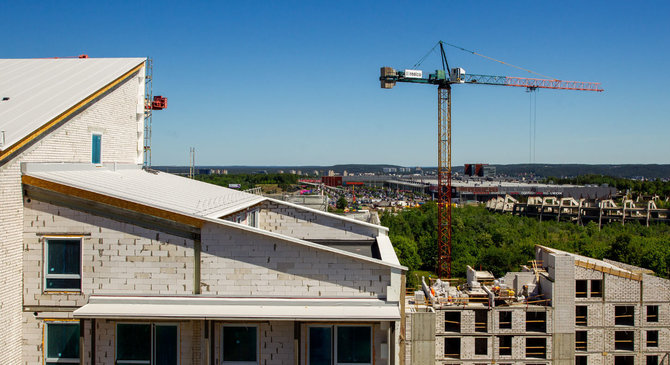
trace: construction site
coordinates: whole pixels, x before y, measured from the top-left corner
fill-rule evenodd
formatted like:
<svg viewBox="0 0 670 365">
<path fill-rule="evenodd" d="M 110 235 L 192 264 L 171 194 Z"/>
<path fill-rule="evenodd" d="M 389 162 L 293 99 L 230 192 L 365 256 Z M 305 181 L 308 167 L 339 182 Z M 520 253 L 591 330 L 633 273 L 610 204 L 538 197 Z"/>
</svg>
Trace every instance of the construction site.
<svg viewBox="0 0 670 365">
<path fill-rule="evenodd" d="M 670 289 L 670 281 L 657 277 L 649 270 L 608 260 L 598 260 L 536 245 L 535 259 L 518 271 L 496 278 L 489 272 L 468 268 L 467 281 L 459 286 L 448 280 L 422 280 L 422 289 L 406 296 L 404 330 L 406 345 L 401 355 L 408 364 L 608 364 L 622 365 L 645 364 L 667 364 L 670 353 Z"/>
<path fill-rule="evenodd" d="M 505 213 L 522 216 L 535 217 L 540 220 L 571 221 L 581 225 L 591 222 L 597 223 L 598 227 L 608 223 L 617 223 L 624 224 L 634 222 L 647 226 L 658 223 L 670 224 L 670 209 L 659 209 L 656 204 L 659 199 L 655 197 L 645 202 L 636 201 L 629 199 L 623 199 L 618 203 L 611 199 L 584 199 L 548 197 L 528 197 L 527 202 L 523 203 L 509 195 L 503 197 L 497 197 L 486 202 L 487 209 L 494 212 Z"/>
</svg>

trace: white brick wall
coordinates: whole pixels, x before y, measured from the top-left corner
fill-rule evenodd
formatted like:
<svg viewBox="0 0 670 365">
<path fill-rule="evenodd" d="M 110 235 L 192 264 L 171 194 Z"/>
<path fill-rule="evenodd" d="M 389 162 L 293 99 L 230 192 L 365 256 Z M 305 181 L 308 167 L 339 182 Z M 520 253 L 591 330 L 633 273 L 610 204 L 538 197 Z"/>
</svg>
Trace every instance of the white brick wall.
<svg viewBox="0 0 670 365">
<path fill-rule="evenodd" d="M 390 285 L 390 269 L 383 266 L 296 244 L 279 240 L 254 233 L 222 227 L 214 224 L 206 224 L 202 229 L 201 277 L 203 294 L 226 295 L 281 295 L 319 297 L 386 297 L 386 286 Z"/>
<path fill-rule="evenodd" d="M 91 162 L 91 132 L 103 132 L 102 160 L 108 162 L 114 161 L 121 162 L 136 163 L 141 155 L 141 135 L 138 131 L 142 122 L 142 116 L 137 113 L 142 102 L 138 97 L 144 81 L 138 76 L 127 81 L 55 131 L 46 136 L 15 159 L 0 166 L 0 237 L 0 349 L 0 364 L 13 364 L 21 362 L 21 337 L 22 309 L 21 305 L 22 237 L 23 218 L 21 181 L 20 176 L 20 162 Z"/>
<path fill-rule="evenodd" d="M 193 241 L 152 230 L 92 215 L 87 213 L 53 205 L 32 199 L 28 203 L 26 198 L 24 213 L 25 220 L 23 261 L 24 271 L 24 305 L 29 306 L 47 305 L 72 306 L 85 305 L 90 294 L 120 294 L 124 295 L 143 294 L 192 294 L 194 265 Z M 43 292 L 43 260 L 44 234 L 84 233 L 82 240 L 82 292 L 68 294 Z"/>
<path fill-rule="evenodd" d="M 265 202 L 261 204 L 259 216 L 259 228 L 297 238 L 310 240 L 311 239 L 368 239 L 375 238 L 378 234 L 378 229 L 376 228 L 353 223 L 324 215 L 302 210 L 272 202 Z"/>
</svg>

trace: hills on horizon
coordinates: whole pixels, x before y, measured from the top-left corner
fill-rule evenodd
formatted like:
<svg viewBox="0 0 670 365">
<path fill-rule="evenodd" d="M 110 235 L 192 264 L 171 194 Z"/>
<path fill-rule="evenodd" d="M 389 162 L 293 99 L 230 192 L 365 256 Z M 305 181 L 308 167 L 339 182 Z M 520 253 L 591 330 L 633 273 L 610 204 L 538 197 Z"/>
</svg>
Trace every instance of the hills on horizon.
<svg viewBox="0 0 670 365">
<path fill-rule="evenodd" d="M 509 176 L 566 177 L 572 177 L 590 174 L 626 178 L 666 179 L 670 178 L 670 164 L 531 164 L 525 163 L 523 164 L 489 164 L 496 167 L 497 174 Z M 344 171 L 351 173 L 384 173 L 384 168 L 400 168 L 409 166 L 404 166 L 388 164 L 337 164 L 335 165 L 268 166 L 218 165 L 197 165 L 197 169 L 224 169 L 231 173 L 253 173 L 262 172 L 275 173 L 279 171 L 299 170 L 303 173 L 313 174 L 314 170 L 327 174 L 329 169 L 340 175 Z M 188 166 L 152 166 L 152 168 L 164 171 L 171 172 L 184 169 L 188 172 Z M 464 169 L 463 165 L 453 166 L 453 173 L 462 173 Z M 420 167 L 425 172 L 436 171 L 436 166 Z M 416 166 L 410 166 L 414 174 Z"/>
</svg>

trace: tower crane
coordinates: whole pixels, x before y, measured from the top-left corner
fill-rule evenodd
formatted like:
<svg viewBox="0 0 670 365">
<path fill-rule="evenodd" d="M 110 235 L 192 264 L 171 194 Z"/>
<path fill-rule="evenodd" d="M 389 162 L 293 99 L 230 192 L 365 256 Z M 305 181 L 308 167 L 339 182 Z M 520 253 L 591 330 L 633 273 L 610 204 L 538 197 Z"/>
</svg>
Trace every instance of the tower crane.
<svg viewBox="0 0 670 365">
<path fill-rule="evenodd" d="M 439 277 L 451 277 L 451 261 L 452 257 L 451 242 L 452 235 L 451 224 L 452 192 L 451 137 L 451 86 L 455 84 L 488 85 L 522 87 L 533 90 L 538 88 L 603 92 L 600 83 L 592 82 L 568 81 L 550 79 L 468 74 L 461 68 L 454 68 L 450 69 L 444 49 L 445 42 L 439 40 L 442 68 L 424 77 L 422 70 L 407 69 L 403 71 L 397 70 L 390 67 L 381 67 L 380 74 L 381 89 L 392 89 L 397 82 L 402 82 L 434 85 L 438 85 L 438 187 L 437 191 L 438 209 L 438 261 L 437 273 Z"/>
</svg>

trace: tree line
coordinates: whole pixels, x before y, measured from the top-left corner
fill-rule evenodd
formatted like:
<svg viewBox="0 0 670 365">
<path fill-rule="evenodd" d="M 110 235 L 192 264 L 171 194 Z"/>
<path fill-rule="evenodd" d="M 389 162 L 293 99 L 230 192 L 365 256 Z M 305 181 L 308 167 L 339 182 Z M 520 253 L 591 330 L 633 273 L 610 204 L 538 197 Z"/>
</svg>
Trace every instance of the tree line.
<svg viewBox="0 0 670 365">
<path fill-rule="evenodd" d="M 281 189 L 285 191 L 289 189 L 293 185 L 298 184 L 298 180 L 299 176 L 294 174 L 278 173 L 272 173 L 268 174 L 233 174 L 219 175 L 215 174 L 203 175 L 196 175 L 194 179 L 226 187 L 230 184 L 241 184 L 240 190 L 250 189 L 262 184 L 276 184 Z"/>
<path fill-rule="evenodd" d="M 481 206 L 468 206 L 452 209 L 452 277 L 465 277 L 466 265 L 490 271 L 497 277 L 503 276 L 506 272 L 519 270 L 519 266 L 527 263 L 534 258 L 534 246 L 538 244 L 598 259 L 606 258 L 653 270 L 658 276 L 670 277 L 670 225 L 660 224 L 647 227 L 636 223 L 604 225 L 599 231 L 597 224 L 592 223 L 582 226 L 569 222 L 543 221 L 528 217 L 491 213 Z M 408 286 L 414 284 L 412 270 L 434 271 L 437 265 L 437 204 L 429 202 L 418 208 L 406 209 L 398 213 L 383 212 L 380 218 L 383 225 L 389 227 L 390 238 L 401 263 L 409 268 Z"/>
</svg>

